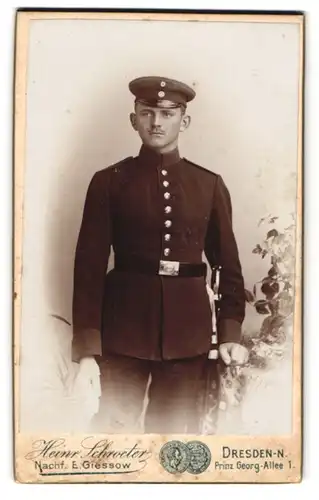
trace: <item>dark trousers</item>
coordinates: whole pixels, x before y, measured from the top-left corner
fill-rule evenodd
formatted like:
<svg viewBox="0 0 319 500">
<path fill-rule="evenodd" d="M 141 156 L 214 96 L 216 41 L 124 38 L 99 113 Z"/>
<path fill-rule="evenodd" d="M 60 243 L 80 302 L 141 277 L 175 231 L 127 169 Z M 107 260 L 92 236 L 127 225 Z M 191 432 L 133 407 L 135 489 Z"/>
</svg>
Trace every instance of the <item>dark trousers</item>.
<svg viewBox="0 0 319 500">
<path fill-rule="evenodd" d="M 178 360 L 148 361 L 124 356 L 114 355 L 101 359 L 99 363 L 101 374 L 101 385 L 102 393 L 99 412 L 94 419 L 91 431 L 105 433 L 199 433 L 199 412 L 198 403 L 200 394 L 204 387 L 204 368 L 207 362 L 207 354 L 192 358 Z"/>
</svg>

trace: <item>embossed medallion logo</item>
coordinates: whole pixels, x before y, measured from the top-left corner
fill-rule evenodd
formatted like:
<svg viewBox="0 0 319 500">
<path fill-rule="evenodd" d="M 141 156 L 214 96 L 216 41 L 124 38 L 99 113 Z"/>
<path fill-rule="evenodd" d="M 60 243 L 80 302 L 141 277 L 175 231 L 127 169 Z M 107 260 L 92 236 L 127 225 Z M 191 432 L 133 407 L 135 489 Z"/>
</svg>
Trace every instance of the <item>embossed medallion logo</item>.
<svg viewBox="0 0 319 500">
<path fill-rule="evenodd" d="M 211 454 L 207 445 L 199 441 L 191 441 L 186 444 L 180 441 L 175 440 L 164 444 L 160 451 L 159 458 L 161 464 L 166 471 L 172 474 L 182 473 L 186 471 L 195 475 L 202 473 L 207 469 L 211 461 Z"/>
</svg>

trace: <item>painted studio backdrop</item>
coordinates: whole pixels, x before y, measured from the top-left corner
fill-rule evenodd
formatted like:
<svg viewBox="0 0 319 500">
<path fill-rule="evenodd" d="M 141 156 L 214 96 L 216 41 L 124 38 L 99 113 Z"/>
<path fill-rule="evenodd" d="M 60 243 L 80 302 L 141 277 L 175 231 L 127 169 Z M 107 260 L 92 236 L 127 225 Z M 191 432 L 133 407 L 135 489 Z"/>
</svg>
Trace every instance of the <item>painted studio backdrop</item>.
<svg viewBox="0 0 319 500">
<path fill-rule="evenodd" d="M 221 415 L 218 433 L 290 434 L 292 415 L 292 316 L 290 310 L 293 293 L 294 237 L 296 205 L 299 61 L 299 25 L 279 23 L 88 20 L 34 20 L 31 25 L 28 68 L 22 299 L 21 364 L 21 430 L 85 431 L 91 410 L 85 389 L 74 384 L 77 367 L 70 362 L 71 327 L 52 316 L 57 315 L 71 322 L 73 260 L 86 191 L 93 173 L 125 157 L 138 154 L 140 141 L 128 122 L 134 99 L 128 89 L 128 81 L 142 75 L 162 75 L 184 81 L 196 90 L 197 96 L 188 108 L 192 121 L 190 128 L 181 135 L 180 153 L 192 161 L 222 175 L 231 193 L 233 208 L 233 219 L 248 296 L 244 333 L 253 351 L 245 397 L 234 413 Z M 263 278 L 271 275 L 272 261 L 279 255 L 285 255 L 286 279 L 279 280 L 276 294 L 261 288 Z M 265 329 L 265 319 L 270 316 L 269 298 L 276 301 L 285 320 L 279 328 Z"/>
</svg>

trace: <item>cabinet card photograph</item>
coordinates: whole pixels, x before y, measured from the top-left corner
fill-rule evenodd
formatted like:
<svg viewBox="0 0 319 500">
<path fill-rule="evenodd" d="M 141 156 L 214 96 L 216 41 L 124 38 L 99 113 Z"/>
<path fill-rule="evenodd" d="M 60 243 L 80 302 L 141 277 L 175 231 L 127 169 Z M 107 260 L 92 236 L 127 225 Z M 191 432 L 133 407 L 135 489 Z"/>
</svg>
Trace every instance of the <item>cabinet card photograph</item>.
<svg viewBox="0 0 319 500">
<path fill-rule="evenodd" d="M 304 84 L 304 13 L 275 14 L 70 11 L 20 9 L 16 15 L 14 111 L 14 359 L 15 471 L 18 482 L 151 482 L 155 483 L 296 482 L 301 481 L 302 241 L 303 106 Z"/>
</svg>

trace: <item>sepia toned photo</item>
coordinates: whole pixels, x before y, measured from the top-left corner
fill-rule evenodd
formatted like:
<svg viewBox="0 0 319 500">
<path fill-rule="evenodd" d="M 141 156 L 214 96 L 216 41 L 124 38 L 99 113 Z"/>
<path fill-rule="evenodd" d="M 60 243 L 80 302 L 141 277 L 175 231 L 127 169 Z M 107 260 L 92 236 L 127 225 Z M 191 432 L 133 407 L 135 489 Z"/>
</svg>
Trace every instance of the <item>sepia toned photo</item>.
<svg viewBox="0 0 319 500">
<path fill-rule="evenodd" d="M 14 304 L 15 420 L 16 478 L 22 482 L 295 482 L 301 479 L 301 324 L 303 105 L 304 14 L 262 14 L 136 13 L 32 11 L 17 12 L 15 88 L 15 300 Z"/>
</svg>

